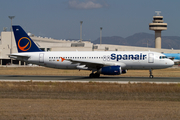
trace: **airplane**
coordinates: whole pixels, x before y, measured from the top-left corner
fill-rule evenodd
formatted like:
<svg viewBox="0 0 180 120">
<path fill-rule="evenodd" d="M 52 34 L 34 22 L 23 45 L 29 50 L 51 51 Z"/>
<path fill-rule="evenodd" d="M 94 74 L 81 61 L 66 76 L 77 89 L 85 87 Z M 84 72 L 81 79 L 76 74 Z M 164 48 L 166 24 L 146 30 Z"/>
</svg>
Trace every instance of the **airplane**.
<svg viewBox="0 0 180 120">
<path fill-rule="evenodd" d="M 153 78 L 152 71 L 154 69 L 161 69 L 170 67 L 174 65 L 174 62 L 166 57 L 166 56 L 160 53 L 148 51 L 60 51 L 54 52 L 56 51 L 47 52 L 40 50 L 30 37 L 27 34 L 23 29 L 22 27 L 17 25 L 12 26 L 18 51 L 18 53 L 13 53 L 9 55 L 9 57 L 18 60 L 33 64 L 36 64 L 42 66 L 60 69 L 70 69 L 89 70 L 93 72 L 88 76 L 91 78 L 96 78 L 100 77 L 100 74 L 109 75 L 118 75 L 126 73 L 128 69 L 136 69 L 149 70 L 150 78 Z"/>
<path fill-rule="evenodd" d="M 167 57 L 175 62 L 180 62 L 180 53 L 163 53 L 166 57 L 167 55 Z"/>
</svg>

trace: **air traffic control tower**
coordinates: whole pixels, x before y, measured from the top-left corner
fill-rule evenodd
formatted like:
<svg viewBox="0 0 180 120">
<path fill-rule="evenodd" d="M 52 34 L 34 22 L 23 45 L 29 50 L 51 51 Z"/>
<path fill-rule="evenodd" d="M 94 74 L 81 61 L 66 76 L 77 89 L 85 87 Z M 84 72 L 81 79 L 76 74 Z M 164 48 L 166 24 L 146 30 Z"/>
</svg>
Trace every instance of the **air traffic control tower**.
<svg viewBox="0 0 180 120">
<path fill-rule="evenodd" d="M 154 30 L 155 32 L 155 48 L 157 48 L 161 49 L 161 31 L 163 30 L 167 30 L 167 23 L 163 23 L 164 21 L 163 20 L 163 16 L 160 15 L 161 11 L 156 11 L 155 10 L 156 14 L 157 15 L 153 16 L 153 23 L 149 23 L 149 30 Z"/>
</svg>

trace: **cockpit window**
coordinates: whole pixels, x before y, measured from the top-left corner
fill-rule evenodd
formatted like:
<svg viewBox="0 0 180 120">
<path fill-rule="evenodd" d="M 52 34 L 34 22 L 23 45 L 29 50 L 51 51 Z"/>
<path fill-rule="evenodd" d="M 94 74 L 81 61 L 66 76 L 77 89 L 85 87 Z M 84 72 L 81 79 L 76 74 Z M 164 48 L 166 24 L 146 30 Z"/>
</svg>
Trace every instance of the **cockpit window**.
<svg viewBox="0 0 180 120">
<path fill-rule="evenodd" d="M 160 56 L 159 59 L 166 59 L 168 57 L 166 56 Z"/>
</svg>

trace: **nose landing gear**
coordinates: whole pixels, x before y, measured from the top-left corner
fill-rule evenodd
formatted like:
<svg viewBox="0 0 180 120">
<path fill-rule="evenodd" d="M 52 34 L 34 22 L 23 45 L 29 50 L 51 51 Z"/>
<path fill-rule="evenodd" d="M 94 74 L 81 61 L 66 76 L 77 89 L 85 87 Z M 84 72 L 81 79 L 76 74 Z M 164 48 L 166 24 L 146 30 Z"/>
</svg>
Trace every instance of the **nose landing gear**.
<svg viewBox="0 0 180 120">
<path fill-rule="evenodd" d="M 150 75 L 149 78 L 153 78 L 154 76 L 152 74 L 152 69 L 149 70 Z"/>
</svg>

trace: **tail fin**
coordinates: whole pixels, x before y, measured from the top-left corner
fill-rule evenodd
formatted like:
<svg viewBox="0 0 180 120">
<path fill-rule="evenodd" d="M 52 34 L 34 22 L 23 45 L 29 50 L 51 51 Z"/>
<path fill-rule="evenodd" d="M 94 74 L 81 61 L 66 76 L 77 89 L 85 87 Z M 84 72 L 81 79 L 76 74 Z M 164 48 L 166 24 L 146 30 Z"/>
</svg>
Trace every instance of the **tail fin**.
<svg viewBox="0 0 180 120">
<path fill-rule="evenodd" d="M 19 52 L 39 52 L 43 50 L 40 50 L 37 46 L 27 34 L 22 28 L 21 26 L 12 26 L 15 38 L 16 43 L 18 51 Z"/>
</svg>

